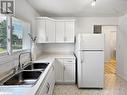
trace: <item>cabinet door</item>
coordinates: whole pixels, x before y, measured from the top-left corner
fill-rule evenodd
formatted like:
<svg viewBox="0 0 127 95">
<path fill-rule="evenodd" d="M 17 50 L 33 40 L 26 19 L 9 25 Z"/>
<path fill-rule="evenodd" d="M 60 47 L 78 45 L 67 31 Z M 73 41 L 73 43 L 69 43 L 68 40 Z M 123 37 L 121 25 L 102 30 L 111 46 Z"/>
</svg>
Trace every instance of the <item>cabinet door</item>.
<svg viewBox="0 0 127 95">
<path fill-rule="evenodd" d="M 64 34 L 65 38 L 66 39 L 64 39 L 66 43 L 74 43 L 74 21 L 66 21 L 65 24 L 65 36 Z"/>
<path fill-rule="evenodd" d="M 46 42 L 49 43 L 54 43 L 55 41 L 55 21 L 51 20 L 46 20 Z"/>
<path fill-rule="evenodd" d="M 55 78 L 57 83 L 59 83 L 63 82 L 63 59 L 56 59 L 55 66 Z"/>
<path fill-rule="evenodd" d="M 53 66 L 51 71 L 49 75 L 48 81 L 49 89 L 48 95 L 52 95 L 53 93 L 53 91 L 55 83 L 55 71 L 54 66 Z"/>
<path fill-rule="evenodd" d="M 52 95 L 55 83 L 55 71 L 53 66 L 48 73 L 44 81 L 39 88 L 39 89 L 36 94 L 37 95 Z"/>
<path fill-rule="evenodd" d="M 64 82 L 75 83 L 75 65 L 74 60 L 68 60 L 70 59 L 66 60 L 65 58 L 64 63 Z"/>
<path fill-rule="evenodd" d="M 44 81 L 39 88 L 36 94 L 37 95 L 48 95 L 48 90 L 47 79 L 45 80 Z"/>
<path fill-rule="evenodd" d="M 65 28 L 64 21 L 56 21 L 56 43 L 63 43 L 64 41 L 64 34 Z"/>
<path fill-rule="evenodd" d="M 36 25 L 37 29 L 36 28 L 37 31 L 37 43 L 45 43 L 46 41 L 46 37 L 45 24 L 45 20 L 36 20 L 37 27 Z"/>
</svg>

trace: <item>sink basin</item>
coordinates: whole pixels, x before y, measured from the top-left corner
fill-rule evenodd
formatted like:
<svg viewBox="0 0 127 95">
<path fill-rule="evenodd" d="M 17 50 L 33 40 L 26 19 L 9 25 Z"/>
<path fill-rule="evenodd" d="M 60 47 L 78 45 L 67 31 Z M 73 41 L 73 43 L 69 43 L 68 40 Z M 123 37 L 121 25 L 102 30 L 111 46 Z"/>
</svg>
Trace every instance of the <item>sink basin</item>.
<svg viewBox="0 0 127 95">
<path fill-rule="evenodd" d="M 44 71 L 48 65 L 48 63 L 33 63 L 24 68 L 24 70 L 35 70 L 40 69 Z"/>
<path fill-rule="evenodd" d="M 34 85 L 38 79 L 42 72 L 38 71 L 23 71 L 19 73 L 18 73 L 9 79 L 5 82 L 4 81 L 3 85 Z"/>
</svg>

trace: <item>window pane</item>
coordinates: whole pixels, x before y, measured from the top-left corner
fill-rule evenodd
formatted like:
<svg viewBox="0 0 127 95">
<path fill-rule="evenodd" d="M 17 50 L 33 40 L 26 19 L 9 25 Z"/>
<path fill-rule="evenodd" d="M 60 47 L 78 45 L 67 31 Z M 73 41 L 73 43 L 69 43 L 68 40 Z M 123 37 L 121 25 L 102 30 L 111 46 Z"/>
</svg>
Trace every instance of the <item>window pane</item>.
<svg viewBox="0 0 127 95">
<path fill-rule="evenodd" d="M 6 16 L 0 15 L 0 53 L 6 52 L 7 48 L 7 20 Z"/>
<path fill-rule="evenodd" d="M 12 49 L 14 50 L 18 50 L 22 49 L 22 45 L 23 31 L 23 25 L 22 21 L 15 18 L 12 18 L 12 25 L 13 29 L 12 34 Z"/>
</svg>

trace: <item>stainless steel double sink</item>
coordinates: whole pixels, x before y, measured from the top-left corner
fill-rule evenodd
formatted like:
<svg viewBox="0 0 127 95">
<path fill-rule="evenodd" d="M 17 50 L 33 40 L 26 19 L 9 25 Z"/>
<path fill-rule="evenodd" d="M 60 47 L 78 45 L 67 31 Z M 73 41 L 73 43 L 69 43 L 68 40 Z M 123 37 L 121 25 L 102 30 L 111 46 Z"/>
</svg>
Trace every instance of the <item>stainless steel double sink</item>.
<svg viewBox="0 0 127 95">
<path fill-rule="evenodd" d="M 48 63 L 33 63 L 29 65 L 24 68 L 24 70 L 40 70 L 44 71 L 48 65 Z"/>
<path fill-rule="evenodd" d="M 36 84 L 36 83 L 40 76 L 44 71 L 48 65 L 48 63 L 32 63 L 28 65 L 24 68 L 22 68 L 24 69 L 15 74 L 10 78 L 3 83 L 3 85 L 9 85 L 7 86 L 12 85 L 32 85 Z"/>
</svg>

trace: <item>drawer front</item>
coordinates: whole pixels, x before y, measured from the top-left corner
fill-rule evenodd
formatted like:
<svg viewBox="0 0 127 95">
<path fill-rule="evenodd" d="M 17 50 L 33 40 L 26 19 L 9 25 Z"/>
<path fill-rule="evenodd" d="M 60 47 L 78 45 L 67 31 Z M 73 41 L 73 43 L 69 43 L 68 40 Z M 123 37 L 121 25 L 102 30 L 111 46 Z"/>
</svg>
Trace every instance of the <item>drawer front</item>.
<svg viewBox="0 0 127 95">
<path fill-rule="evenodd" d="M 75 59 L 73 58 L 66 58 L 65 60 L 64 58 L 64 63 L 75 63 Z"/>
<path fill-rule="evenodd" d="M 61 58 L 56 59 L 58 62 L 63 63 L 63 59 Z"/>
</svg>

